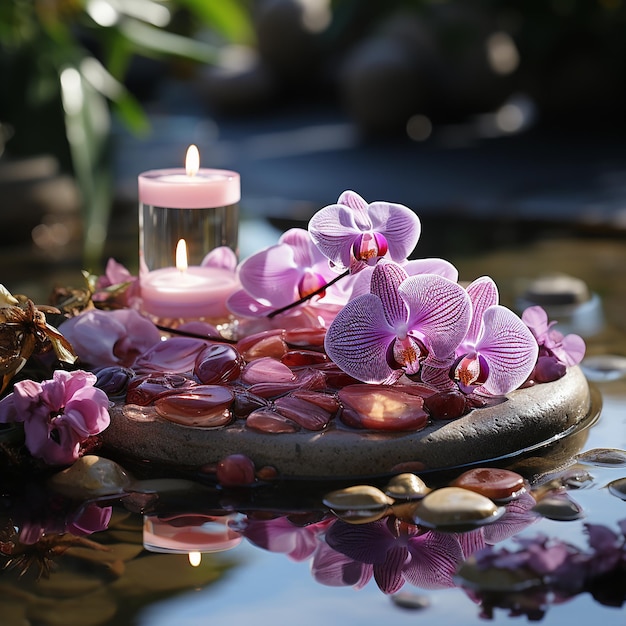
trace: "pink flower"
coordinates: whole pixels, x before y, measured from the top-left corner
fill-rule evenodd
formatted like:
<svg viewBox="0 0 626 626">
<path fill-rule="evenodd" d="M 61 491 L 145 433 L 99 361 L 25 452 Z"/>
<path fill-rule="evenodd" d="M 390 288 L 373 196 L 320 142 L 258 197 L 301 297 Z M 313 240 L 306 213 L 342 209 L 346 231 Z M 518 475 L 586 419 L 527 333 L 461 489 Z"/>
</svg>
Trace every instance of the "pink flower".
<svg viewBox="0 0 626 626">
<path fill-rule="evenodd" d="M 125 266 L 110 258 L 107 263 L 105 270 L 105 274 L 98 277 L 95 287 L 95 292 L 92 298 L 95 302 L 104 302 L 117 305 L 121 307 L 132 306 L 138 301 L 140 294 L 138 277 L 132 275 Z M 115 291 L 119 288 L 119 292 Z"/>
<path fill-rule="evenodd" d="M 13 392 L 0 401 L 0 423 L 23 422 L 26 446 L 34 457 L 39 458 L 50 464 L 59 465 L 72 464 L 80 455 L 81 444 L 91 436 L 98 434 L 108 427 L 110 420 L 108 411 L 109 401 L 105 392 L 93 386 L 97 380 L 95 375 L 81 370 L 70 372 L 56 369 L 52 379 L 41 383 L 30 380 L 15 383 Z"/>
<path fill-rule="evenodd" d="M 82 313 L 64 322 L 60 331 L 72 345 L 76 353 L 83 362 L 95 367 L 115 365 L 130 367 L 134 364 L 137 358 L 160 341 L 160 333 L 153 323 L 131 308 L 111 311 L 91 310 Z"/>
</svg>

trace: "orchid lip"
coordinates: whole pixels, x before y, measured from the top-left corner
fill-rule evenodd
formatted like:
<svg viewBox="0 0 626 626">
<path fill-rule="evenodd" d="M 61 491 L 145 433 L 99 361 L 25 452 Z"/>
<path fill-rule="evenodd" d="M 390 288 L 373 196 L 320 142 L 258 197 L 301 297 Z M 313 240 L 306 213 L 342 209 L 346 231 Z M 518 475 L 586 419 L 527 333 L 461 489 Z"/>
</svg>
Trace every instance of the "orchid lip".
<svg viewBox="0 0 626 626">
<path fill-rule="evenodd" d="M 489 367 L 487 361 L 479 354 L 473 354 L 469 353 L 460 357 L 452 367 L 454 379 L 457 380 L 462 390 L 470 390 L 474 387 L 479 386 L 485 383 L 489 374 Z"/>
<path fill-rule="evenodd" d="M 382 234 L 374 232 L 360 234 L 355 240 L 352 247 L 352 252 L 356 260 L 368 263 L 373 262 L 382 257 L 388 252 L 388 244 L 386 238 Z"/>
</svg>

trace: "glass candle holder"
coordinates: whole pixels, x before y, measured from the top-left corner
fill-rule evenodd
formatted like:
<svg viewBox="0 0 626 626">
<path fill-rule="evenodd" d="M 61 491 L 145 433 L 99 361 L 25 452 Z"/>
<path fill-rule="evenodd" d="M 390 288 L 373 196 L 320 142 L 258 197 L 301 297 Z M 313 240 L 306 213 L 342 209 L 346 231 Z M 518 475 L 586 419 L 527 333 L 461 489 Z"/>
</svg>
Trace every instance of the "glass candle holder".
<svg viewBox="0 0 626 626">
<path fill-rule="evenodd" d="M 210 251 L 222 247 L 230 248 L 235 259 L 238 252 L 240 178 L 238 173 L 226 170 L 198 169 L 189 173 L 189 168 L 154 170 L 139 174 L 139 222 L 140 284 L 144 311 L 157 317 L 180 319 L 201 318 L 216 321 L 224 320 L 228 315 L 225 303 L 228 296 L 239 287 L 233 270 L 203 264 Z"/>
</svg>

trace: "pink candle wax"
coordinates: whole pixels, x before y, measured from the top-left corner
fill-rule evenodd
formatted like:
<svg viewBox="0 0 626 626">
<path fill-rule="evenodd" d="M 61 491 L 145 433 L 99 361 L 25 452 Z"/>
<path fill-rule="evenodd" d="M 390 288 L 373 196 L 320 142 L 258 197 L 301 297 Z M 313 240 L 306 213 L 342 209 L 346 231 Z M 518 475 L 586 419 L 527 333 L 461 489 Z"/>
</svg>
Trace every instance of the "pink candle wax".
<svg viewBox="0 0 626 626">
<path fill-rule="evenodd" d="M 225 269 L 210 267 L 192 266 L 183 271 L 173 267 L 157 269 L 141 276 L 141 295 L 143 302 L 143 308 L 146 312 L 161 318 L 179 318 L 186 319 L 197 318 L 220 319 L 228 317 L 226 299 L 239 288 L 239 283 L 234 273 Z"/>
<path fill-rule="evenodd" d="M 229 206 L 238 203 L 240 199 L 240 178 L 238 173 L 233 171 L 201 168 L 191 175 L 182 168 L 152 170 L 140 174 L 138 179 L 139 201 L 143 204 L 160 207 L 191 209 Z"/>
</svg>

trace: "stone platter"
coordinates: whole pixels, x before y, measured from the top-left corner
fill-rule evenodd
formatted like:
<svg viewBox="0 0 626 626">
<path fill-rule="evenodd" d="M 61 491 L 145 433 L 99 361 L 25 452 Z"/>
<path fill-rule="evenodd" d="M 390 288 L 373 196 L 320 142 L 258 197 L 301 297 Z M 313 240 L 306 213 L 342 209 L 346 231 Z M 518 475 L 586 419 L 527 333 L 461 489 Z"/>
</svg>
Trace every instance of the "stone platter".
<svg viewBox="0 0 626 626">
<path fill-rule="evenodd" d="M 591 392 L 586 379 L 579 367 L 573 367 L 559 380 L 512 392 L 498 405 L 474 410 L 460 418 L 448 421 L 439 420 L 416 432 L 387 433 L 331 427 L 321 432 L 302 431 L 295 433 L 265 434 L 246 429 L 244 420 L 237 420 L 228 426 L 210 429 L 181 426 L 162 419 L 152 407 L 117 404 L 111 410 L 111 426 L 102 434 L 104 447 L 119 456 L 193 469 L 215 463 L 231 454 L 242 453 L 251 458 L 257 468 L 273 465 L 284 479 L 332 479 L 380 476 L 396 471 L 404 464 L 427 471 L 478 463 L 510 455 L 564 436 L 587 418 L 592 409 Z"/>
</svg>

